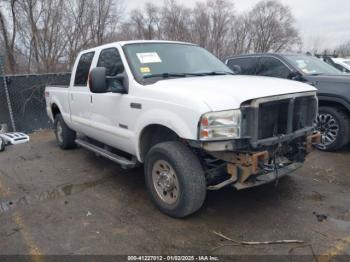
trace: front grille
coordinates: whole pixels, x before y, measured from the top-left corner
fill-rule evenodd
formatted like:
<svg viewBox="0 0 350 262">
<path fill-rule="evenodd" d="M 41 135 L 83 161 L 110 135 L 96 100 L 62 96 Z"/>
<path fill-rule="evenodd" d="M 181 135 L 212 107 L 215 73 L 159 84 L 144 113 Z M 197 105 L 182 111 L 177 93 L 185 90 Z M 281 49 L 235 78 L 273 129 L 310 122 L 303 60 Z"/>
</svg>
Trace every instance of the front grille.
<svg viewBox="0 0 350 262">
<path fill-rule="evenodd" d="M 316 116 L 316 114 L 317 100 L 313 97 L 299 97 L 295 99 L 293 117 L 293 131 L 297 131 L 298 130 L 306 127 L 311 126 Z"/>
<path fill-rule="evenodd" d="M 286 100 L 281 100 L 263 103 L 259 105 L 259 115 L 258 122 L 259 120 L 258 137 L 259 139 L 263 139 L 277 135 L 282 134 L 287 134 L 287 129 L 288 121 L 287 123 L 288 115 L 288 111 L 289 99 L 284 99 Z"/>
<path fill-rule="evenodd" d="M 316 113 L 317 101 L 314 96 L 306 96 L 304 97 L 291 98 L 260 103 L 258 109 L 258 140 L 265 139 L 282 135 L 288 134 L 307 127 L 311 127 Z"/>
</svg>

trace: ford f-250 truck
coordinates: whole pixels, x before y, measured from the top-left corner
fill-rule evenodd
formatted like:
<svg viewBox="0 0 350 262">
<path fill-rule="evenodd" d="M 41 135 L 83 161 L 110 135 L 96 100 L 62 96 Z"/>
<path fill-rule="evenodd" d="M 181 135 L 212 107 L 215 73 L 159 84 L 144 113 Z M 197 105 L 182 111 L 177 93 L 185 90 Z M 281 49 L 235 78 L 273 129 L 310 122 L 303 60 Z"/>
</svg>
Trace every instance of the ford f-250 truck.
<svg viewBox="0 0 350 262">
<path fill-rule="evenodd" d="M 312 130 L 317 108 L 316 89 L 309 85 L 293 81 L 263 77 L 235 76 L 229 68 L 213 55 L 201 47 L 188 43 L 160 41 L 130 41 L 112 43 L 81 52 L 74 65 L 69 87 L 47 86 L 45 92 L 47 112 L 54 124 L 58 145 L 63 149 L 70 149 L 79 145 L 120 164 L 125 168 L 132 168 L 144 163 L 145 180 L 151 199 L 160 210 L 173 217 L 183 217 L 195 212 L 202 206 L 208 189 L 216 190 L 230 185 L 239 190 L 275 181 L 300 167 L 313 144 L 319 142 L 319 135 Z"/>
</svg>

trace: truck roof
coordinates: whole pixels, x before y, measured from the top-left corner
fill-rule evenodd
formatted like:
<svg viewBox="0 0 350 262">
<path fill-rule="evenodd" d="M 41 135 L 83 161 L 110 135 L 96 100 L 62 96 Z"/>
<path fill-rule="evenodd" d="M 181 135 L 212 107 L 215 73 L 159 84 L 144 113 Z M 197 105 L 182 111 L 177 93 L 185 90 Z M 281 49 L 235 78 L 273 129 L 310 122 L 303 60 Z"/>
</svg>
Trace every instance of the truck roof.
<svg viewBox="0 0 350 262">
<path fill-rule="evenodd" d="M 248 57 L 267 56 L 273 56 L 278 57 L 291 56 L 305 55 L 307 54 L 295 53 L 290 52 L 292 53 L 256 53 L 246 54 L 236 55 L 230 56 L 224 59 L 224 61 L 228 60 L 229 59 L 235 58 Z"/>
<path fill-rule="evenodd" d="M 131 44 L 150 43 L 173 43 L 182 44 L 195 45 L 195 44 L 187 42 L 176 41 L 160 40 L 133 40 L 129 41 L 119 41 L 113 42 L 106 44 L 98 46 L 88 49 L 82 51 L 81 53 L 84 53 L 94 51 L 97 49 L 102 49 L 115 46 L 117 44 L 123 46 L 128 45 L 126 44 Z"/>
</svg>

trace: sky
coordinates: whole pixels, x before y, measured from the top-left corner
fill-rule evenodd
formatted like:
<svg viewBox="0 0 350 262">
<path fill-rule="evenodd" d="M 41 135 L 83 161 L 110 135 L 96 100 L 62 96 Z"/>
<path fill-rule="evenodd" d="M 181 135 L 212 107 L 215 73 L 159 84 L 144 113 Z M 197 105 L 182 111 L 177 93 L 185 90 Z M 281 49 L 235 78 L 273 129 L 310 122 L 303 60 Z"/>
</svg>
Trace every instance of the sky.
<svg viewBox="0 0 350 262">
<path fill-rule="evenodd" d="M 290 6 L 296 20 L 296 25 L 299 30 L 304 46 L 305 51 L 314 47 L 320 50 L 327 48 L 333 48 L 341 44 L 346 41 L 350 41 L 350 0 L 281 0 L 279 1 Z M 248 10 L 260 0 L 228 0 L 234 3 L 235 9 L 239 12 Z M 161 5 L 164 0 L 126 0 L 124 3 L 128 9 L 138 8 L 147 2 L 152 2 Z M 206 1 L 204 0 L 176 0 L 179 2 L 189 7 L 193 6 L 196 1 Z"/>
</svg>

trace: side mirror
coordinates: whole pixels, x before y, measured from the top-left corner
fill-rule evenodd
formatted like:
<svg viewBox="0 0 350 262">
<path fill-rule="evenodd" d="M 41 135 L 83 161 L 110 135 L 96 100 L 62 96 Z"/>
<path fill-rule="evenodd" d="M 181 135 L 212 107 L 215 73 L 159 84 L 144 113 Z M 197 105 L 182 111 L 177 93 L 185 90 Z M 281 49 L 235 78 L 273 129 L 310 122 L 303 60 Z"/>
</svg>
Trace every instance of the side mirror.
<svg viewBox="0 0 350 262">
<path fill-rule="evenodd" d="M 90 89 L 92 93 L 105 93 L 108 91 L 108 87 L 106 79 L 106 68 L 102 67 L 97 67 L 93 69 L 92 69 L 89 76 L 89 83 Z"/>
<path fill-rule="evenodd" d="M 292 71 L 287 77 L 288 79 L 298 81 L 302 81 L 303 79 L 302 74 L 296 71 Z"/>
<path fill-rule="evenodd" d="M 232 70 L 235 74 L 241 74 L 242 72 L 242 70 L 240 66 L 238 65 L 233 65 Z"/>
</svg>

